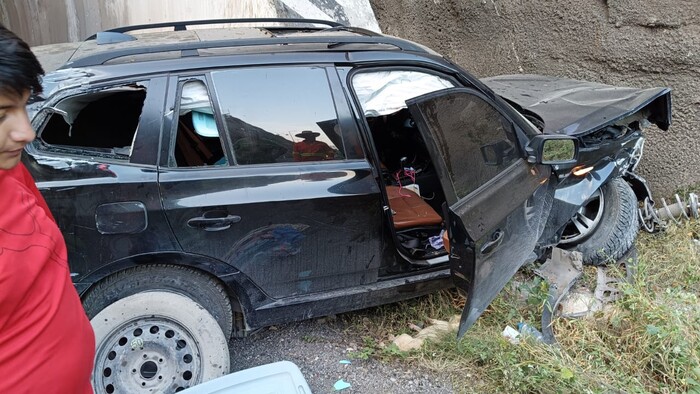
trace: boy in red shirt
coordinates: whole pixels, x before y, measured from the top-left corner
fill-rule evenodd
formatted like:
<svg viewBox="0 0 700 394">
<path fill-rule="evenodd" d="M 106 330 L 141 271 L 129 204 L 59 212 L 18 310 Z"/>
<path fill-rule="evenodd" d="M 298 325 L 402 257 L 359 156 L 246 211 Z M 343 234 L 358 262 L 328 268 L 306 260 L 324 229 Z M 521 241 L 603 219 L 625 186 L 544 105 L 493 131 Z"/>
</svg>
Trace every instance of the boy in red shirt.
<svg viewBox="0 0 700 394">
<path fill-rule="evenodd" d="M 64 240 L 46 204 L 27 170 L 20 161 L 23 148 L 35 138 L 25 107 L 30 94 L 42 91 L 39 78 L 44 72 L 26 43 L 0 24 L 0 393 L 92 393 L 90 382 L 95 346 L 93 332 L 70 277 Z"/>
</svg>

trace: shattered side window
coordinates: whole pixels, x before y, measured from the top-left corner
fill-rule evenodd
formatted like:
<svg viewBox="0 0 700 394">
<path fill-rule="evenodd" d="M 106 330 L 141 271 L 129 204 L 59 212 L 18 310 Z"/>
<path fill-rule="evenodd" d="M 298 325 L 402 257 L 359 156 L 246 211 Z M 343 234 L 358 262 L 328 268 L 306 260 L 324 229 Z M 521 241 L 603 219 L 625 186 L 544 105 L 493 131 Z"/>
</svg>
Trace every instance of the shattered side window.
<svg viewBox="0 0 700 394">
<path fill-rule="evenodd" d="M 456 87 L 452 82 L 439 76 L 418 71 L 392 70 L 390 71 L 378 71 L 358 73 L 353 77 L 352 84 L 365 116 L 374 117 L 392 114 L 406 107 L 406 100 L 431 92 Z"/>
<path fill-rule="evenodd" d="M 46 151 L 98 157 L 128 160 L 131 154 L 133 142 L 136 135 L 146 94 L 146 82 L 98 90 L 68 97 L 59 102 L 54 106 L 41 109 L 50 113 L 48 119 L 38 133 L 38 149 Z"/>
</svg>

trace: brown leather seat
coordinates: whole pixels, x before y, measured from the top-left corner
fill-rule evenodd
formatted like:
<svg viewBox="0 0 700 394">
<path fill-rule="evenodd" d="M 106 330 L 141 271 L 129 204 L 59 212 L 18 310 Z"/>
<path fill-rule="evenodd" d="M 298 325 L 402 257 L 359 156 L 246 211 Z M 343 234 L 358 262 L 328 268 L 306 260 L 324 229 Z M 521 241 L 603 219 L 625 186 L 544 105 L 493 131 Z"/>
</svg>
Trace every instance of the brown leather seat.
<svg viewBox="0 0 700 394">
<path fill-rule="evenodd" d="M 442 219 L 429 204 L 428 204 L 418 195 L 414 192 L 408 189 L 395 186 L 387 186 L 386 190 L 388 195 L 390 208 L 393 212 L 394 227 L 398 230 L 414 227 L 431 226 L 442 224 Z"/>
</svg>

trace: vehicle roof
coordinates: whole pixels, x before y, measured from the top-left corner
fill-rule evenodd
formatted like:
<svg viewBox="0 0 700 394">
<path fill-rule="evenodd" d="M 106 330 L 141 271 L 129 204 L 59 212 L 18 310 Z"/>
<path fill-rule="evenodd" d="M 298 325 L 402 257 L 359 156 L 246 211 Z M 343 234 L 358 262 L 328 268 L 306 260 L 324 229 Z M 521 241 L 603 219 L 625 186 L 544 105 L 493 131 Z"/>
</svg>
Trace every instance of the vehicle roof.
<svg viewBox="0 0 700 394">
<path fill-rule="evenodd" d="M 245 19 L 178 22 L 124 27 L 98 33 L 81 42 L 73 43 L 53 44 L 32 48 L 47 73 L 59 69 L 92 67 L 108 64 L 138 63 L 159 60 L 201 56 L 212 56 L 245 53 L 267 53 L 305 51 L 315 52 L 373 50 L 394 50 L 436 54 L 424 46 L 405 40 L 372 32 L 368 30 L 344 26 L 334 22 L 311 20 L 283 19 L 269 19 Z M 203 29 L 187 30 L 188 25 L 218 24 L 218 26 Z M 319 22 L 331 27 L 326 28 L 318 27 Z M 266 26 L 250 26 L 264 22 Z M 174 27 L 176 31 L 162 31 Z"/>
</svg>

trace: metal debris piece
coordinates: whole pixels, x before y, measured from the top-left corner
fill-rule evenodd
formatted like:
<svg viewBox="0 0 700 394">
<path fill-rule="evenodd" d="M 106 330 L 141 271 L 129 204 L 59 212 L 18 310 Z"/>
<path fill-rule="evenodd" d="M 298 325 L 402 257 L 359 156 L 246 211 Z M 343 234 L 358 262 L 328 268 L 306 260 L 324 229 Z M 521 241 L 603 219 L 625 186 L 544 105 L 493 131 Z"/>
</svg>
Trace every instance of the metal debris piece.
<svg viewBox="0 0 700 394">
<path fill-rule="evenodd" d="M 551 327 L 552 320 L 560 302 L 575 282 L 582 274 L 583 258 L 581 253 L 576 251 L 569 251 L 554 247 L 552 250 L 551 257 L 534 272 L 549 282 L 549 295 L 543 309 L 542 318 L 542 326 L 543 342 L 552 344 L 556 342 Z"/>
</svg>

